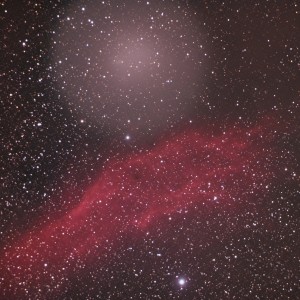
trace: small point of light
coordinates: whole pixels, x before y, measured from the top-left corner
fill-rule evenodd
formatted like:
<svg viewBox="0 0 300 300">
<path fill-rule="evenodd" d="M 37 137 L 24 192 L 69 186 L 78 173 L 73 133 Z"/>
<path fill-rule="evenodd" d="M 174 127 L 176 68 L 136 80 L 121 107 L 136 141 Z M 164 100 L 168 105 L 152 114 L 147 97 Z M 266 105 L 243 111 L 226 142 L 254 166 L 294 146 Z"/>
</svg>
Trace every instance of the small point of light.
<svg viewBox="0 0 300 300">
<path fill-rule="evenodd" d="M 181 278 L 178 280 L 178 283 L 182 286 L 186 283 L 185 279 Z"/>
<path fill-rule="evenodd" d="M 130 140 L 130 136 L 128 135 L 126 135 L 125 138 L 125 140 Z"/>
</svg>

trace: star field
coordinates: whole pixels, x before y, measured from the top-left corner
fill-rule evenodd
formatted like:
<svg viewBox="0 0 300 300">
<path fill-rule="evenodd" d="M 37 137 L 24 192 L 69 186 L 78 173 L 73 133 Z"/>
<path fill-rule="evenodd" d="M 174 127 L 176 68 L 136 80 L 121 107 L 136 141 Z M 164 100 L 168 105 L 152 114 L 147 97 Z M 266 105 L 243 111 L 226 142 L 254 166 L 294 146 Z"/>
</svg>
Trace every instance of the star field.
<svg viewBox="0 0 300 300">
<path fill-rule="evenodd" d="M 118 1 L 1 1 L 0 10 L 2 24 L 0 122 L 1 155 L 0 166 L 0 299 L 297 299 L 299 295 L 299 276 L 300 118 L 300 50 L 299 1 L 255 1 L 244 3 L 240 1 Z"/>
</svg>

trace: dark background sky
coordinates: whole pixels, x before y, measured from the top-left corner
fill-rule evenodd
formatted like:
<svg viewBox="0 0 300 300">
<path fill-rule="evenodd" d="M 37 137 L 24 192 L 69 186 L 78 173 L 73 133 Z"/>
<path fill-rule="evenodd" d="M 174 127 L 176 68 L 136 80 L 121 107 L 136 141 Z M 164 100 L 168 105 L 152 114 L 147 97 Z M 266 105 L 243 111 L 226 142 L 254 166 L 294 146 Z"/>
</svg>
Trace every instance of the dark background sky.
<svg viewBox="0 0 300 300">
<path fill-rule="evenodd" d="M 300 238 L 291 233 L 299 229 L 299 162 L 300 32 L 300 1 L 150 1 L 97 1 L 4 1 L 0 4 L 1 56 L 0 136 L 1 146 L 0 176 L 1 184 L 0 221 L 1 247 L 9 245 L 30 228 L 39 228 L 51 218 L 63 215 L 80 202 L 87 187 L 98 179 L 105 161 L 114 157 L 122 157 L 154 148 L 155 144 L 188 129 L 206 131 L 212 137 L 230 128 L 241 129 L 252 128 L 265 116 L 275 117 L 273 134 L 272 147 L 281 155 L 271 163 L 276 166 L 278 162 L 291 166 L 292 184 L 278 184 L 267 198 L 268 209 L 284 221 L 280 226 L 285 226 L 279 244 L 274 236 L 265 236 L 265 227 L 252 240 L 256 244 L 260 236 L 267 239 L 261 252 L 273 255 L 276 266 L 268 265 L 257 273 L 260 278 L 269 272 L 279 281 L 264 278 L 267 287 L 254 288 L 258 299 L 268 299 L 268 288 L 275 294 L 269 299 L 295 299 L 299 284 L 297 277 L 299 268 L 288 266 L 286 257 L 296 257 L 295 250 Z M 196 279 L 202 277 L 192 267 L 192 257 L 183 252 L 170 254 L 170 259 L 185 267 L 185 278 L 190 278 L 194 272 L 194 283 L 180 294 L 177 282 L 171 280 L 163 286 L 155 285 L 151 276 L 141 281 L 127 294 L 121 279 L 115 285 L 108 279 L 100 299 L 131 299 L 147 299 L 161 294 L 163 299 L 219 299 L 239 295 L 239 300 L 246 297 L 243 292 L 229 295 L 216 283 L 219 275 L 221 287 L 225 279 L 220 275 L 226 268 L 224 262 L 215 270 L 205 270 L 212 278 L 210 288 Z M 86 284 L 69 290 L 66 297 L 96 297 L 95 286 L 101 291 L 102 285 Z M 115 264 L 108 264 L 108 270 L 115 276 L 130 267 L 121 264 L 124 257 L 120 256 Z M 176 228 L 183 227 L 187 236 L 191 226 L 186 220 L 179 218 Z M 217 224 L 227 219 L 216 212 L 211 221 Z M 130 258 L 139 268 L 142 245 L 137 255 Z M 113 67 L 114 59 L 125 61 L 125 65 Z M 284 182 L 285 174 L 275 174 L 277 182 Z M 197 254 L 208 258 L 206 251 L 216 251 L 209 248 Z M 249 284 L 255 276 L 250 267 Z M 253 255 L 254 264 L 260 261 L 259 255 Z M 243 249 L 239 241 L 234 244 L 235 249 Z M 87 91 L 76 95 L 78 87 Z M 285 275 L 276 269 L 290 270 Z M 195 243 L 197 234 L 192 232 L 191 236 Z M 170 87 L 165 85 L 170 77 L 172 81 Z M 85 69 L 89 70 L 88 80 L 84 74 Z M 138 71 L 131 66 L 140 63 Z M 151 260 L 144 260 L 144 264 L 151 264 Z M 145 292 L 144 296 L 138 296 L 140 291 Z M 108 120 L 103 120 L 103 115 L 108 115 Z M 254 245 L 253 251 L 261 251 Z M 249 252 L 240 250 L 247 256 Z M 281 252 L 286 246 L 289 250 Z M 279 288 L 274 292 L 275 285 Z"/>
</svg>

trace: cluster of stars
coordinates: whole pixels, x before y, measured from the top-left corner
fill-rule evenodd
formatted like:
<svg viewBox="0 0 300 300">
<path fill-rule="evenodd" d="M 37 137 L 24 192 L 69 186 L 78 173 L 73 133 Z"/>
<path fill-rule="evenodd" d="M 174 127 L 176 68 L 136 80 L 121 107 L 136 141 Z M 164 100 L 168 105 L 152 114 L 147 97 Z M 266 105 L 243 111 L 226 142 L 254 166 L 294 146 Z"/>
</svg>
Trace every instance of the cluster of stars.
<svg viewBox="0 0 300 300">
<path fill-rule="evenodd" d="M 1 159 L 0 164 L 0 299 L 295 299 L 299 297 L 299 219 L 300 171 L 299 145 L 300 121 L 299 23 L 300 5 L 295 1 L 194 1 L 172 0 L 89 1 L 75 0 L 28 1 L 4 0 L 0 3 L 0 15 L 2 22 L 0 122 Z"/>
</svg>

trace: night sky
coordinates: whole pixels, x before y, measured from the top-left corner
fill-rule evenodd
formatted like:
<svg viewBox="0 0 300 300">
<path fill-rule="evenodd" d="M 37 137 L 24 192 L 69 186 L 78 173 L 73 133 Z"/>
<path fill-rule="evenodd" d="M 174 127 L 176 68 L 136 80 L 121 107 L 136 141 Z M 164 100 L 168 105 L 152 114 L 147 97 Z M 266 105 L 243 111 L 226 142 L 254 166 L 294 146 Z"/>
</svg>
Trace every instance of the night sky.
<svg viewBox="0 0 300 300">
<path fill-rule="evenodd" d="M 0 299 L 291 299 L 300 298 L 300 73 L 300 1 L 213 1 L 147 0 L 75 1 L 43 0 L 31 1 L 3 0 L 0 4 L 1 41 L 0 54 L 0 154 Z"/>
</svg>

